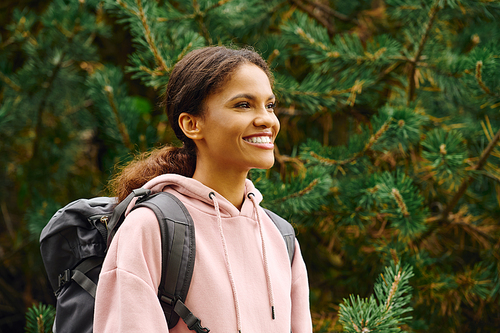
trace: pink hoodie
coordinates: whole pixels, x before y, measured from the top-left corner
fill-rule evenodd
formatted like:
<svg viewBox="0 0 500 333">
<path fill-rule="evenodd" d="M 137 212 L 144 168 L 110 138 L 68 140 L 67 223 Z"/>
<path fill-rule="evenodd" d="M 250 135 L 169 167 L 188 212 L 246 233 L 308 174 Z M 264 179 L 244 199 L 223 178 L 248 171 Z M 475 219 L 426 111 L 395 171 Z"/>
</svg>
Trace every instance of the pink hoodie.
<svg viewBox="0 0 500 333">
<path fill-rule="evenodd" d="M 258 204 L 263 197 L 248 179 L 246 183 L 246 195 L 253 193 L 250 199 L 246 196 L 240 211 L 218 193 L 211 197 L 212 190 L 194 179 L 172 174 L 158 176 L 143 187 L 151 188 L 153 192 L 164 191 L 176 195 L 185 205 L 194 220 L 196 240 L 196 255 L 193 276 L 185 304 L 201 321 L 202 326 L 209 328 L 212 333 L 266 333 L 311 333 L 312 327 L 309 306 L 309 292 L 306 268 L 297 242 L 292 266 L 289 260 L 284 240 L 272 221 Z M 146 208 L 138 208 L 129 213 L 112 241 L 101 272 L 96 297 L 94 323 L 94 332 L 164 332 L 169 332 L 166 321 L 157 296 L 161 275 L 161 242 L 159 226 L 154 213 Z M 169 331 L 173 333 L 191 332 L 181 318 L 178 324 Z M 272 305 L 275 311 L 275 319 L 272 318 Z"/>
</svg>

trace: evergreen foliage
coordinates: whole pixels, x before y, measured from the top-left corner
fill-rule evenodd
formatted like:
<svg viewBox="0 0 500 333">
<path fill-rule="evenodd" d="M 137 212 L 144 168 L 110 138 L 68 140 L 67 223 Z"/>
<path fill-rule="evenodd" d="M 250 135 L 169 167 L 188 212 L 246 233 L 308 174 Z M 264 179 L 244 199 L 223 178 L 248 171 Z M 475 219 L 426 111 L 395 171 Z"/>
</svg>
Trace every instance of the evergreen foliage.
<svg viewBox="0 0 500 333">
<path fill-rule="evenodd" d="M 371 295 L 370 298 L 364 299 L 351 295 L 349 299 L 345 299 L 343 304 L 340 305 L 340 320 L 344 326 L 344 331 L 352 333 L 367 332 L 382 332 L 386 333 L 401 332 L 399 325 L 411 319 L 411 316 L 403 317 L 403 315 L 412 309 L 405 306 L 410 302 L 411 295 L 407 294 L 412 289 L 408 281 L 413 275 L 411 267 L 402 268 L 393 261 L 391 267 L 386 267 L 385 274 L 381 274 L 374 288 L 375 292 L 375 296 Z"/>
<path fill-rule="evenodd" d="M 52 325 L 54 321 L 55 313 L 55 308 L 50 305 L 40 304 L 37 306 L 35 305 L 29 308 L 26 314 L 26 322 L 25 333 L 52 333 Z"/>
<path fill-rule="evenodd" d="M 500 148 L 500 60 L 500 2 L 496 0 L 386 0 L 382 1 L 292 0 L 103 0 L 49 0 L 39 14 L 24 8 L 15 9 L 0 38 L 0 178 L 1 236 L 0 299 L 7 304 L 3 324 L 10 330 L 34 299 L 53 303 L 37 250 L 38 234 L 55 209 L 76 198 L 99 195 L 115 164 L 126 162 L 132 153 L 145 151 L 160 144 L 177 143 L 157 102 L 174 64 L 191 49 L 207 45 L 252 45 L 274 69 L 281 132 L 277 140 L 276 165 L 271 171 L 254 170 L 250 176 L 265 197 L 264 204 L 295 224 L 310 276 L 313 317 L 316 332 L 376 332 L 495 332 L 500 325 Z M 397 276 L 401 281 L 389 313 L 385 302 Z M 132 48 L 125 46 L 124 30 L 130 37 Z M 395 256 L 405 265 L 390 264 Z M 118 61 L 123 54 L 128 56 L 127 64 Z M 376 278 L 385 266 L 384 279 Z M 405 312 L 412 307 L 411 320 Z"/>
</svg>

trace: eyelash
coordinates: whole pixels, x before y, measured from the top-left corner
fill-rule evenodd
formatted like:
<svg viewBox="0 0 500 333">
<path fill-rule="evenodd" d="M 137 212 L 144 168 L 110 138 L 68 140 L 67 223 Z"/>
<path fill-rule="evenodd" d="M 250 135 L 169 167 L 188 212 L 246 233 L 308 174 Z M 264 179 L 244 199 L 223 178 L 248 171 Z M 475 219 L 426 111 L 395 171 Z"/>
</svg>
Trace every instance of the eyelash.
<svg viewBox="0 0 500 333">
<path fill-rule="evenodd" d="M 237 108 L 246 107 L 250 107 L 250 104 L 247 102 L 243 102 L 236 105 Z M 270 109 L 274 109 L 276 106 L 276 102 L 272 102 L 274 103 L 270 103 L 266 105 L 266 108 Z"/>
</svg>

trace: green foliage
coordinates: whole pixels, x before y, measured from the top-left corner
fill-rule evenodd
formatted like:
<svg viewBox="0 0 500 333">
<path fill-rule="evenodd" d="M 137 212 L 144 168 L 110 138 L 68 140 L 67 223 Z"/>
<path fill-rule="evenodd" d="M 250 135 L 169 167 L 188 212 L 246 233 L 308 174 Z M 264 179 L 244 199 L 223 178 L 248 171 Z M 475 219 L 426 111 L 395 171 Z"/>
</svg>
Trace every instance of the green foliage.
<svg viewBox="0 0 500 333">
<path fill-rule="evenodd" d="M 38 306 L 35 305 L 28 309 L 26 316 L 26 322 L 25 333 L 51 333 L 55 315 L 55 309 L 53 306 L 40 303 Z"/>
<path fill-rule="evenodd" d="M 463 0 L 398 0 L 372 1 L 255 0 L 191 1 L 120 0 L 90 1 L 49 0 L 38 14 L 22 7 L 14 11 L 0 38 L 0 178 L 1 190 L 0 258 L 8 269 L 0 269 L 0 300 L 10 300 L 6 312 L 18 321 L 28 294 L 47 303 L 54 300 L 35 291 L 48 289 L 35 242 L 44 223 L 56 208 L 78 197 L 99 195 L 114 166 L 130 159 L 131 154 L 176 141 L 158 104 L 173 65 L 190 50 L 207 45 L 249 45 L 261 53 L 274 71 L 281 131 L 277 139 L 276 166 L 270 171 L 254 170 L 250 176 L 265 198 L 262 204 L 294 222 L 310 275 L 313 318 L 316 332 L 360 331 L 466 332 L 493 332 L 500 324 L 500 260 L 498 253 L 500 206 L 500 149 L 498 145 L 500 97 L 499 1 Z M 394 255 L 413 268 L 401 270 L 404 283 L 389 312 L 384 312 L 388 290 L 401 268 L 389 267 L 375 286 L 375 295 L 368 297 L 378 276 Z M 413 318 L 406 320 L 403 312 L 411 308 Z M 336 314 L 343 299 L 340 318 Z"/>
<path fill-rule="evenodd" d="M 344 327 L 344 331 L 353 333 L 364 332 L 401 332 L 400 325 L 410 320 L 411 316 L 404 317 L 405 313 L 413 310 L 408 306 L 411 298 L 411 293 L 412 288 L 409 284 L 409 279 L 414 275 L 410 266 L 401 267 L 400 265 L 393 262 L 391 266 L 385 268 L 385 275 L 382 273 L 374 287 L 375 295 L 365 299 L 351 295 L 349 299 L 344 299 L 344 303 L 340 305 L 340 321 Z"/>
</svg>

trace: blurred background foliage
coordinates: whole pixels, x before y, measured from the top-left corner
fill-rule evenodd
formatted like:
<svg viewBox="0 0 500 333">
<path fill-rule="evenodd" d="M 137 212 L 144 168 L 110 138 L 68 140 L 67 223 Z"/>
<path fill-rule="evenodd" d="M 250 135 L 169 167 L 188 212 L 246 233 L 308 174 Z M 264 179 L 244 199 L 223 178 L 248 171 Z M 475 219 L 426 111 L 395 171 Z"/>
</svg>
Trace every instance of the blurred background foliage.
<svg viewBox="0 0 500 333">
<path fill-rule="evenodd" d="M 315 332 L 398 332 L 497 332 L 500 325 L 500 150 L 497 143 L 500 137 L 500 2 L 495 0 L 176 0 L 62 0 L 20 1 L 3 0 L 0 5 L 0 306 L 0 331 L 19 332 L 34 322 L 23 319 L 31 304 L 56 302 L 46 278 L 38 247 L 39 233 L 56 209 L 77 198 L 106 194 L 106 182 L 115 169 L 136 154 L 167 143 L 178 144 L 158 103 L 173 64 L 190 50 L 207 45 L 253 46 L 268 62 L 275 73 L 281 133 L 277 140 L 276 165 L 271 171 L 256 170 L 250 176 L 265 196 L 264 204 L 294 223 L 309 271 Z M 411 319 L 377 324 L 360 315 L 362 309 L 379 306 L 376 315 L 384 316 L 384 299 L 392 284 L 379 275 L 399 261 L 411 268 L 398 275 L 398 268 L 384 273 L 395 281 L 403 276 L 410 284 L 397 295 L 412 307 Z M 29 311 L 50 315 L 50 311 L 41 305 Z"/>
</svg>

